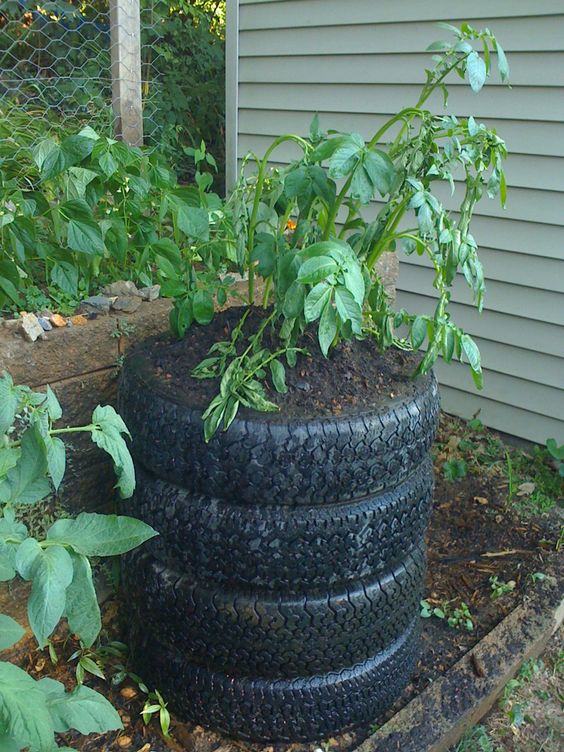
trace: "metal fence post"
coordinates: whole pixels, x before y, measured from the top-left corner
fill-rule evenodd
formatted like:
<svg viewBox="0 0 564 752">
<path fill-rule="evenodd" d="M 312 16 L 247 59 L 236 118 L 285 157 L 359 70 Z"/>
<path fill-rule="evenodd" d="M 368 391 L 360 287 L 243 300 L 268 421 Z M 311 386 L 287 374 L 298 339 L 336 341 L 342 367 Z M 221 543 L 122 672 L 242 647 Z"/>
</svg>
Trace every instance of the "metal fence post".
<svg viewBox="0 0 564 752">
<path fill-rule="evenodd" d="M 111 58 L 112 92 L 112 106 L 114 114 L 116 134 L 127 144 L 138 146 L 143 144 L 143 129 L 141 63 L 140 16 L 140 0 L 110 0 Z"/>
</svg>

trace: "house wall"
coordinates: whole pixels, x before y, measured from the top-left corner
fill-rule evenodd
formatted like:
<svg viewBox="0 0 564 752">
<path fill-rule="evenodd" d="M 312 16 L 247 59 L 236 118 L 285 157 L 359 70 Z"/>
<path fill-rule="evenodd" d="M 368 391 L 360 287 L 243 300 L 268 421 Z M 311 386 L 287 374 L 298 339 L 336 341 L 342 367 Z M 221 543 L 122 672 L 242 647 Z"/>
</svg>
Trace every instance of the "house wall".
<svg viewBox="0 0 564 752">
<path fill-rule="evenodd" d="M 232 130 L 228 147 L 228 176 L 234 181 L 238 160 L 248 151 L 263 152 L 273 137 L 285 132 L 306 133 L 313 113 L 318 110 L 323 127 L 357 131 L 367 139 L 387 117 L 416 100 L 430 57 L 424 48 L 447 33 L 435 25 L 438 20 L 491 28 L 507 52 L 511 70 L 511 89 L 501 84 L 496 73 L 477 96 L 456 75 L 452 80 L 448 111 L 464 117 L 471 114 L 497 129 L 511 151 L 507 164 L 508 197 L 506 210 L 497 201 L 483 200 L 475 214 L 472 230 L 479 244 L 487 278 L 486 308 L 480 316 L 472 306 L 468 289 L 462 280 L 454 287 L 452 317 L 475 338 L 482 352 L 486 386 L 477 394 L 466 366 L 437 364 L 444 409 L 467 418 L 478 412 L 485 425 L 541 443 L 551 436 L 564 440 L 564 0 L 477 0 L 471 5 L 453 0 L 405 0 L 401 2 L 385 0 L 228 0 L 228 105 Z M 412 311 L 430 312 L 434 308 L 433 273 L 424 259 L 403 257 L 398 282 L 398 304 Z M 291 147 L 277 152 L 279 162 L 287 162 L 294 156 Z M 428 103 L 441 112 L 442 98 Z"/>
</svg>

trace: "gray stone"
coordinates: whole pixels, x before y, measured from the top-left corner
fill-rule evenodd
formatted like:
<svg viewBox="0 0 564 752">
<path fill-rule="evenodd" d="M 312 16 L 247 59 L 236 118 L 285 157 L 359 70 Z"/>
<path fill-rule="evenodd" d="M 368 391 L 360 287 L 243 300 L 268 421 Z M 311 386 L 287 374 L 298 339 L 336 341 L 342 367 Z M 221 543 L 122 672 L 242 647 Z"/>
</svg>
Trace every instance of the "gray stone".
<svg viewBox="0 0 564 752">
<path fill-rule="evenodd" d="M 131 296 L 138 295 L 139 292 L 134 282 L 121 280 L 107 285 L 102 289 L 105 296 L 112 297 Z"/>
<path fill-rule="evenodd" d="M 23 337 L 28 341 L 33 342 L 40 338 L 44 338 L 44 331 L 37 317 L 31 313 L 23 313 L 19 320 L 20 324 L 20 331 Z"/>
<path fill-rule="evenodd" d="M 52 325 L 49 320 L 49 319 L 43 316 L 39 316 L 38 321 L 40 325 L 44 331 L 50 331 L 53 329 Z"/>
<path fill-rule="evenodd" d="M 138 294 L 144 301 L 151 302 L 159 298 L 160 292 L 160 287 L 159 283 L 154 285 L 150 286 L 139 289 Z"/>
<path fill-rule="evenodd" d="M 138 296 L 131 296 L 119 296 L 112 304 L 112 309 L 116 311 L 127 313 L 132 313 L 136 311 L 142 305 L 142 299 Z"/>
<path fill-rule="evenodd" d="M 91 296 L 82 301 L 78 309 L 78 313 L 94 313 L 98 314 L 109 313 L 111 304 L 111 300 L 107 297 L 103 295 L 94 295 L 96 296 Z"/>
</svg>

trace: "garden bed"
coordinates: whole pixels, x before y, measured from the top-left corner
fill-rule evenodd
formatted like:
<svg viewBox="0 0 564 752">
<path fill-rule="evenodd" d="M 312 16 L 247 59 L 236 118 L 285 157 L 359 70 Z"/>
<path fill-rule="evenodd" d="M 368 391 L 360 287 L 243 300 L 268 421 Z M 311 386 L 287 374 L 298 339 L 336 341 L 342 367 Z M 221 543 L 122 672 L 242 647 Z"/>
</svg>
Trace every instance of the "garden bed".
<svg viewBox="0 0 564 752">
<path fill-rule="evenodd" d="M 452 676 L 451 669 L 491 632 L 512 620 L 525 601 L 553 607 L 559 596 L 554 585 L 561 561 L 562 529 L 561 511 L 557 508 L 541 514 L 550 493 L 557 499 L 559 479 L 543 454 L 527 455 L 505 447 L 494 434 L 474 423 L 472 427 L 443 415 L 434 453 L 436 477 L 435 508 L 429 533 L 429 572 L 426 587 L 427 612 L 439 608 L 446 618 L 433 615 L 423 621 L 423 651 L 415 675 L 401 698 L 384 718 L 374 718 L 374 725 L 328 741 L 328 749 L 353 750 L 368 736 L 444 676 Z M 126 730 L 97 737 L 65 739 L 85 752 L 126 749 L 156 752 L 167 749 L 206 752 L 247 749 L 255 751 L 270 749 L 256 745 L 245 745 L 172 718 L 170 740 L 161 736 L 155 719 L 146 728 L 140 716 L 146 695 L 129 679 L 115 687 L 86 673 L 86 681 L 105 693 L 120 710 Z M 31 641 L 21 641 L 15 660 L 34 676 L 51 675 L 72 686 L 76 662 L 61 661 L 54 666 L 46 653 L 39 652 Z M 105 643 L 112 640 L 127 641 L 128 614 L 123 611 L 119 597 L 111 596 L 104 605 Z M 477 658 L 455 695 L 446 697 L 447 703 L 460 705 L 475 692 L 472 676 L 478 684 L 487 668 Z M 60 658 L 70 656 L 79 646 L 62 631 L 53 641 Z M 119 657 L 104 658 L 107 679 L 118 672 Z M 382 745 L 377 736 L 366 742 L 374 752 L 395 747 Z M 317 745 L 292 745 L 291 750 L 313 750 Z M 462 602 L 468 607 L 469 615 L 461 614 Z M 499 644 L 500 655 L 509 647 Z M 451 625 L 459 616 L 459 629 Z M 460 477 L 448 481 L 456 472 Z M 464 621 L 471 618 L 472 628 Z M 2 612 L 11 608 L 3 604 Z M 511 471 L 508 487 L 508 466 Z"/>
</svg>

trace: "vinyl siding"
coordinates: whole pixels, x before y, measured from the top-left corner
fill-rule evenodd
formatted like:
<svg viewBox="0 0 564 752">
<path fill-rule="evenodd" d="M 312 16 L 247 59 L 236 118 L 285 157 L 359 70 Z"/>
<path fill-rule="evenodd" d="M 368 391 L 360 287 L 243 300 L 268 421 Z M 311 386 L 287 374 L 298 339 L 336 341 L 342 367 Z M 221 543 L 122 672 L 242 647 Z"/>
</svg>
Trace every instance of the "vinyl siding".
<svg viewBox="0 0 564 752">
<path fill-rule="evenodd" d="M 476 393 L 466 367 L 437 365 L 444 409 L 467 418 L 479 412 L 484 422 L 494 428 L 541 443 L 551 436 L 564 440 L 564 0 L 476 0 L 471 7 L 472 18 L 465 17 L 467 4 L 450 0 L 417 1 L 329 0 L 239 0 L 237 51 L 227 65 L 238 72 L 227 95 L 236 106 L 237 135 L 227 156 L 234 176 L 238 159 L 250 149 L 261 154 L 275 136 L 285 132 L 307 133 L 313 112 L 319 112 L 322 127 L 357 131 L 367 139 L 391 115 L 417 98 L 429 57 L 424 47 L 448 33 L 436 27 L 437 20 L 491 27 L 505 48 L 511 68 L 511 89 L 501 85 L 496 75 L 477 96 L 457 77 L 452 78 L 448 110 L 462 117 L 470 114 L 494 127 L 506 141 L 511 155 L 507 162 L 508 201 L 506 209 L 485 198 L 477 208 L 472 229 L 479 244 L 487 278 L 486 308 L 480 316 L 472 305 L 470 292 L 461 278 L 454 284 L 452 317 L 474 337 L 482 350 L 485 390 Z M 431 311 L 434 306 L 433 273 L 425 259 L 402 257 L 398 285 L 398 305 L 414 311 Z M 291 145 L 278 150 L 275 158 L 284 165 L 297 155 Z M 442 98 L 428 103 L 441 112 Z M 448 190 L 437 195 L 449 206 Z M 367 212 L 377 212 L 377 201 Z"/>
</svg>

